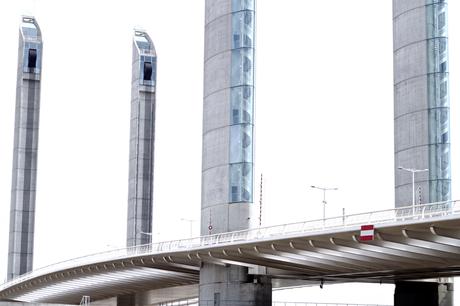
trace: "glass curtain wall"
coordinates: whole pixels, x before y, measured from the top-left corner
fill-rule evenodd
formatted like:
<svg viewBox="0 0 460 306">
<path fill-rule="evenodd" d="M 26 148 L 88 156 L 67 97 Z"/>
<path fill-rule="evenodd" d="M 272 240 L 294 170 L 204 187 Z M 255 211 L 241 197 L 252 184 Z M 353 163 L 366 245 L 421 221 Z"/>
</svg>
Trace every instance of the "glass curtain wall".
<svg viewBox="0 0 460 306">
<path fill-rule="evenodd" d="M 254 0 L 232 0 L 232 46 L 231 69 L 231 105 L 230 120 L 231 124 L 230 135 L 230 150 L 229 154 L 230 166 L 230 187 L 229 202 L 234 203 L 245 202 L 249 203 L 253 201 L 253 133 L 254 127 L 253 123 L 254 105 L 254 47 L 255 25 Z"/>
<path fill-rule="evenodd" d="M 436 202 L 450 200 L 451 194 L 450 145 L 450 138 L 449 131 L 450 127 L 449 112 L 448 50 L 447 27 L 447 2 L 440 0 L 428 0 L 427 13 L 427 29 L 428 41 L 427 45 L 428 67 L 428 105 L 430 156 L 429 166 L 430 170 L 430 202 Z"/>
</svg>

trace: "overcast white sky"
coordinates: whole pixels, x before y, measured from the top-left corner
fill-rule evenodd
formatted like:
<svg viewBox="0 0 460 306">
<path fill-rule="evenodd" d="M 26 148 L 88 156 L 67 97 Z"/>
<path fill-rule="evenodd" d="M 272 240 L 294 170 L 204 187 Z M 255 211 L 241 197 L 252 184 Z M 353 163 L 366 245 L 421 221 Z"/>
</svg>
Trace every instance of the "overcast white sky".
<svg viewBox="0 0 460 306">
<path fill-rule="evenodd" d="M 173 239 L 190 236 L 189 225 L 180 218 L 200 220 L 203 44 L 204 30 L 204 0 L 63 1 L 41 0 L 0 1 L 0 4 L 0 200 L 0 281 L 6 276 L 14 120 L 18 30 L 21 14 L 35 14 L 41 27 L 44 41 L 37 198 L 36 202 L 35 267 L 125 244 L 127 205 L 132 28 L 141 27 L 148 31 L 155 44 L 158 55 L 157 115 L 155 153 L 154 239 Z M 257 6 L 256 75 L 256 186 L 261 172 L 264 176 L 263 226 L 318 218 L 322 216 L 321 191 L 309 189 L 310 185 L 338 187 L 338 191 L 328 193 L 327 216 L 340 215 L 344 207 L 348 213 L 392 208 L 394 204 L 393 185 L 393 123 L 392 0 L 315 1 L 311 0 L 259 0 Z M 455 55 L 460 53 L 460 2 L 450 1 L 450 44 L 452 152 L 453 199 L 459 192 L 456 180 L 459 173 L 458 150 L 458 86 L 460 62 Z M 374 286 L 360 297 L 354 289 L 364 285 L 327 287 L 320 292 L 316 288 L 294 296 L 286 292 L 277 294 L 274 299 L 316 301 L 392 303 L 392 286 Z M 193 235 L 198 235 L 198 222 L 194 222 Z"/>
</svg>

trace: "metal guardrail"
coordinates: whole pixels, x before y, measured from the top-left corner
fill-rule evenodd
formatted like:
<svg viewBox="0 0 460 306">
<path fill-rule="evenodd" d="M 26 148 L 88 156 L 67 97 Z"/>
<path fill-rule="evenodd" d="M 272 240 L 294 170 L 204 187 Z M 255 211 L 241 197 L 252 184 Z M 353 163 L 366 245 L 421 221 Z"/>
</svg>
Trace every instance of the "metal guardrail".
<svg viewBox="0 0 460 306">
<path fill-rule="evenodd" d="M 117 249 L 84 256 L 68 260 L 33 270 L 1 285 L 0 291 L 17 284 L 39 276 L 75 267 L 92 264 L 103 261 L 110 261 L 135 256 L 166 253 L 175 251 L 196 249 L 221 245 L 268 240 L 280 239 L 286 236 L 301 235 L 322 231 L 328 231 L 336 229 L 345 229 L 366 224 L 380 225 L 384 224 L 411 221 L 418 221 L 436 217 L 440 217 L 452 215 L 460 215 L 460 200 L 424 204 L 398 208 L 364 213 L 354 214 L 328 218 L 273 226 L 256 228 L 239 231 L 209 235 L 192 238 L 161 242 L 126 248 Z"/>
<path fill-rule="evenodd" d="M 198 298 L 193 298 L 189 299 L 184 299 L 172 301 L 164 302 L 156 304 L 153 305 L 156 306 L 198 306 L 199 301 Z"/>
</svg>

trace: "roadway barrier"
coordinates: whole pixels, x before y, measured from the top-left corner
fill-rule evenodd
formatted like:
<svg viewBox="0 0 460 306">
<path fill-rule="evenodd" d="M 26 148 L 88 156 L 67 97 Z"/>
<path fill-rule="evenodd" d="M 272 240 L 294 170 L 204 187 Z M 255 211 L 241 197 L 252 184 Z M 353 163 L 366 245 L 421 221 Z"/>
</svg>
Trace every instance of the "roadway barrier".
<svg viewBox="0 0 460 306">
<path fill-rule="evenodd" d="M 254 242 L 268 240 L 281 239 L 287 236 L 291 237 L 308 235 L 310 233 L 330 232 L 342 229 L 348 230 L 354 227 L 358 230 L 361 225 L 368 224 L 379 225 L 421 221 L 432 218 L 441 218 L 460 214 L 460 201 L 456 200 L 411 206 L 335 217 L 266 227 L 255 228 L 239 231 L 209 235 L 192 238 L 160 242 L 138 246 L 107 251 L 68 260 L 33 270 L 1 285 L 0 291 L 39 276 L 76 267 L 137 256 L 166 253 L 184 250 L 190 251 L 206 247 L 231 245 L 243 242 Z"/>
</svg>

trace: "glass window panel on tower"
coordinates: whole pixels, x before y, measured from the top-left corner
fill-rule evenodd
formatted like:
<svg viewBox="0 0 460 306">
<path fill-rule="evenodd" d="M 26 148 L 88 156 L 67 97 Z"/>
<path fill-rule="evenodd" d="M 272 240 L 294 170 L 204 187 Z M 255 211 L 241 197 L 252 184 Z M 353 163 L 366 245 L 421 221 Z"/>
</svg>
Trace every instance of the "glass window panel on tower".
<svg viewBox="0 0 460 306">
<path fill-rule="evenodd" d="M 434 73 L 429 75 L 428 76 L 428 90 L 429 106 L 430 108 L 443 107 L 448 107 L 448 98 L 449 94 L 448 83 L 448 73 Z"/>
<path fill-rule="evenodd" d="M 37 43 L 31 42 L 27 42 L 24 44 L 23 63 L 23 72 L 39 74 L 41 69 L 41 56 L 42 52 L 41 45 Z"/>
<path fill-rule="evenodd" d="M 21 27 L 22 33 L 25 38 L 29 38 L 34 39 L 38 36 L 38 30 L 33 18 L 27 17 L 23 17 L 22 20 Z"/>
<path fill-rule="evenodd" d="M 244 10 L 254 10 L 255 8 L 255 4 L 254 0 L 232 0 L 232 11 L 234 12 Z"/>
<path fill-rule="evenodd" d="M 231 203 L 244 202 L 252 202 L 252 198 L 253 194 L 252 190 L 253 188 L 252 184 L 253 168 L 253 163 L 240 163 L 236 164 L 230 164 L 230 191 L 229 200 Z"/>
<path fill-rule="evenodd" d="M 450 179 L 450 166 L 449 162 L 450 158 L 449 159 L 450 153 L 450 144 L 448 143 L 446 144 L 434 144 L 430 146 L 430 171 L 429 175 L 431 180 Z"/>
<path fill-rule="evenodd" d="M 253 130 L 253 126 L 249 124 L 240 124 L 231 126 L 230 133 L 230 163 L 253 162 L 253 145 L 252 140 Z"/>
<path fill-rule="evenodd" d="M 236 12 L 232 14 L 232 34 L 233 39 L 232 44 L 232 48 L 253 47 L 254 29 L 254 11 L 239 11 L 241 12 Z"/>
<path fill-rule="evenodd" d="M 451 181 L 449 180 L 432 180 L 434 181 L 430 181 L 430 202 L 432 203 L 451 200 L 450 199 L 451 189 Z M 447 203 L 443 205 L 449 205 L 451 204 Z"/>
<path fill-rule="evenodd" d="M 139 49 L 146 51 L 149 51 L 150 49 L 150 44 L 148 40 L 143 36 L 136 36 L 135 41 L 136 39 L 136 43 Z"/>
<path fill-rule="evenodd" d="M 446 13 L 443 11 L 439 13 L 438 18 L 438 31 L 443 31 L 446 25 Z"/>
<path fill-rule="evenodd" d="M 23 26 L 22 29 L 23 35 L 27 37 L 37 37 L 38 33 L 37 29 L 34 27 Z"/>
<path fill-rule="evenodd" d="M 447 95 L 447 81 L 443 81 L 440 86 L 440 98 L 444 99 Z"/>
<path fill-rule="evenodd" d="M 429 110 L 429 115 L 430 137 L 430 143 L 442 143 L 442 135 L 449 132 L 449 108 L 436 108 Z"/>
<path fill-rule="evenodd" d="M 428 73 L 444 72 L 448 72 L 447 55 L 447 38 L 436 38 L 428 40 L 428 45 L 427 50 L 428 54 Z"/>
<path fill-rule="evenodd" d="M 231 121 L 232 124 L 251 123 L 253 122 L 253 88 L 250 86 L 239 86 L 231 88 L 231 105 L 232 109 L 231 116 L 232 116 Z"/>
<path fill-rule="evenodd" d="M 427 38 L 443 37 L 447 36 L 447 6 L 445 3 L 438 3 L 436 4 L 432 4 L 427 6 L 426 16 L 427 18 Z"/>
<path fill-rule="evenodd" d="M 238 49 L 232 50 L 231 86 L 253 85 L 253 49 L 249 48 Z"/>
<path fill-rule="evenodd" d="M 156 58 L 152 56 L 150 56 L 142 55 L 140 59 L 140 65 L 139 69 L 140 75 L 139 74 L 140 82 L 143 85 L 153 86 L 155 85 L 156 77 Z"/>
</svg>

